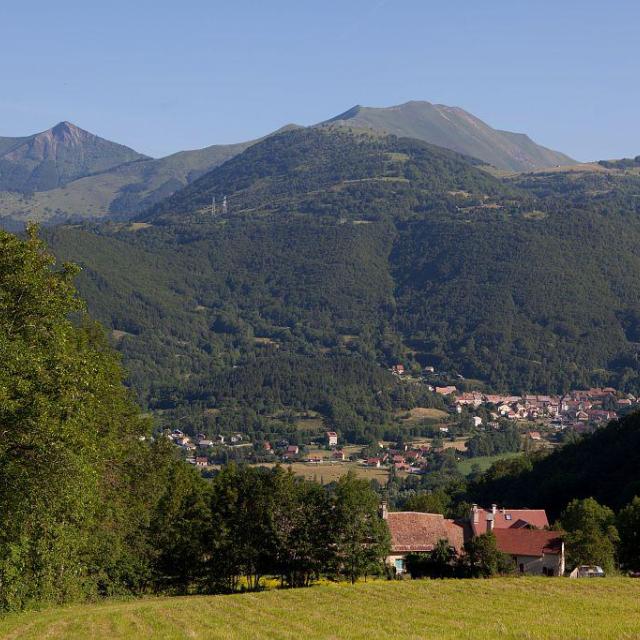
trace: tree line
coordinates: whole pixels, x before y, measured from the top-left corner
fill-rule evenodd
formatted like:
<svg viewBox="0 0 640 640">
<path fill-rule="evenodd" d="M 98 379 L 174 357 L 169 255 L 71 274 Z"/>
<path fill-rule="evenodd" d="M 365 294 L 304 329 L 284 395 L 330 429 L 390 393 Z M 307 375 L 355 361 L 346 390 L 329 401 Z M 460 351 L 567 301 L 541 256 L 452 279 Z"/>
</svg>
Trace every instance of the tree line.
<svg viewBox="0 0 640 640">
<path fill-rule="evenodd" d="M 355 582 L 359 577 L 382 574 L 389 543 L 388 529 L 378 513 L 379 498 L 366 481 L 348 473 L 329 487 L 297 477 L 281 468 L 242 467 L 231 464 L 226 466 L 208 483 L 193 469 L 186 465 L 176 466 L 152 524 L 152 535 L 156 552 L 154 589 L 176 593 L 229 593 L 240 589 L 259 590 L 266 577 L 276 577 L 282 587 L 304 587 L 323 576 Z"/>
</svg>

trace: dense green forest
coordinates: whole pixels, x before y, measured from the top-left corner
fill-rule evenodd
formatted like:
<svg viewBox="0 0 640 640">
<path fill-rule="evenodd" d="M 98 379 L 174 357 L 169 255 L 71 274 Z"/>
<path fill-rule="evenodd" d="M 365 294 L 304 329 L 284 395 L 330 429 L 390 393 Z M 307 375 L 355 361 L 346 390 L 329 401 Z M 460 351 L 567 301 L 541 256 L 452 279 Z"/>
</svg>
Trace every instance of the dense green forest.
<svg viewBox="0 0 640 640">
<path fill-rule="evenodd" d="M 425 365 L 479 379 L 496 389 L 514 391 L 561 391 L 578 386 L 606 384 L 633 391 L 640 390 L 636 353 L 640 337 L 640 305 L 634 292 L 640 275 L 640 226 L 638 222 L 640 179 L 632 173 L 537 173 L 500 180 L 484 172 L 477 161 L 418 141 L 329 126 L 283 132 L 258 143 L 150 210 L 136 223 L 59 227 L 46 233 L 55 253 L 84 267 L 78 283 L 92 313 L 111 329 L 140 402 L 168 420 L 187 417 L 187 424 L 211 431 L 223 425 L 254 434 L 288 430 L 273 417 L 283 408 L 320 411 L 327 423 L 361 443 L 398 427 L 393 414 L 409 406 L 436 406 L 439 401 L 415 386 L 403 384 L 383 370 L 398 362 L 416 370 Z M 226 214 L 221 210 L 224 195 L 229 205 Z"/>
</svg>

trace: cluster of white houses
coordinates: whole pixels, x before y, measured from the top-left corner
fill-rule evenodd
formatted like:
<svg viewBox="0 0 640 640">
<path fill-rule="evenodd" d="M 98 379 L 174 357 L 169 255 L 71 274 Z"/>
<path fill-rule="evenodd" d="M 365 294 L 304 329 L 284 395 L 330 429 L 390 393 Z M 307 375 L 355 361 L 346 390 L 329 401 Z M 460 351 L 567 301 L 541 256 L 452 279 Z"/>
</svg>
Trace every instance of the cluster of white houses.
<svg viewBox="0 0 640 640">
<path fill-rule="evenodd" d="M 565 553 L 562 533 L 550 530 L 545 510 L 498 508 L 496 504 L 487 510 L 473 505 L 467 518 L 460 520 L 448 519 L 439 514 L 416 512 L 388 512 L 383 503 L 382 516 L 387 522 L 391 537 L 391 552 L 387 559 L 387 564 L 393 567 L 398 575 L 406 572 L 405 559 L 409 553 L 430 553 L 440 540 L 446 540 L 458 556 L 464 553 L 464 543 L 476 536 L 491 532 L 495 535 L 498 550 L 512 557 L 517 571 L 523 574 L 553 576 L 563 576 L 565 571 Z"/>
<path fill-rule="evenodd" d="M 614 388 L 593 388 L 586 390 L 576 390 L 563 395 L 547 395 L 527 394 L 522 396 L 494 394 L 485 394 L 478 391 L 460 392 L 453 386 L 435 388 L 436 392 L 453 397 L 452 401 L 457 410 L 461 411 L 463 407 L 475 409 L 483 405 L 490 410 L 492 419 L 505 418 L 513 420 L 545 421 L 560 428 L 571 426 L 580 430 L 586 426 L 607 422 L 618 417 L 620 411 L 627 410 L 638 402 L 637 398 L 630 394 L 622 396 Z"/>
</svg>

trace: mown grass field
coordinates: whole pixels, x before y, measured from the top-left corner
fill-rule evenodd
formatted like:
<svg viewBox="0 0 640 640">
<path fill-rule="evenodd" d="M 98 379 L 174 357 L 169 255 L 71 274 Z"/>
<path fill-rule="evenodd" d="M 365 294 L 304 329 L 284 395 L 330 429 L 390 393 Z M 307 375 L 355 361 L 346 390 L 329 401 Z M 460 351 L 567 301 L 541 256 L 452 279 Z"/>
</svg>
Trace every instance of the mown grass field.
<svg viewBox="0 0 640 640">
<path fill-rule="evenodd" d="M 227 596 L 150 599 L 80 606 L 14 615 L 0 621 L 0 638 L 15 640 L 117 640 L 147 638 L 172 640 L 193 639 L 260 639 L 351 640 L 364 638 L 412 640 L 491 639 L 499 638 L 565 640 L 637 639 L 640 635 L 640 580 L 622 579 L 575 580 L 540 578 L 513 578 L 515 579 L 386 582 L 382 581 L 349 585 L 325 585 L 307 589 Z"/>
<path fill-rule="evenodd" d="M 500 460 L 512 458 L 521 455 L 521 452 L 511 452 L 507 453 L 499 454 L 492 456 L 482 456 L 473 458 L 469 458 L 459 461 L 457 465 L 459 470 L 462 474 L 467 475 L 472 472 L 472 467 L 477 464 L 480 467 L 481 471 L 486 471 L 491 465 Z"/>
</svg>

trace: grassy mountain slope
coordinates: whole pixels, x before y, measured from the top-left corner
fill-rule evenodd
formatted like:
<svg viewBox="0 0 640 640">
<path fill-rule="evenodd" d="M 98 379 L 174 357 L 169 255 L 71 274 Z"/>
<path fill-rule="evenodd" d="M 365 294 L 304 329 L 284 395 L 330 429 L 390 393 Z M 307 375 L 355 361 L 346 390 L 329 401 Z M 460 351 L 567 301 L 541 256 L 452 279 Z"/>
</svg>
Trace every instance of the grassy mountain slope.
<svg viewBox="0 0 640 640">
<path fill-rule="evenodd" d="M 289 639 L 304 637 L 313 640 L 336 638 L 352 640 L 374 637 L 390 640 L 468 638 L 491 640 L 496 637 L 542 640 L 632 638 L 640 634 L 640 618 L 636 601 L 640 596 L 640 580 L 609 578 L 598 580 L 557 580 L 529 578 L 508 579 L 467 581 L 451 580 L 359 583 L 353 586 L 327 585 L 306 589 L 226 596 L 161 598 L 70 607 L 11 616 L 0 622 L 0 634 L 5 638 L 65 640 L 92 638 L 96 640 L 123 640 L 145 637 L 155 637 L 167 639 L 230 640 L 251 637 Z"/>
<path fill-rule="evenodd" d="M 31 136 L 13 139 L 7 138 L 0 139 L 0 190 L 24 192 L 45 191 L 56 188 L 76 179 L 126 163 L 144 159 L 147 157 L 129 148 L 104 139 L 79 128 L 68 122 L 62 122 L 48 130 Z"/>
<path fill-rule="evenodd" d="M 560 390 L 573 386 L 608 383 L 635 390 L 640 388 L 636 353 L 640 339 L 640 306 L 634 293 L 640 276 L 639 177 L 603 174 L 610 187 L 593 190 L 593 175 L 574 172 L 528 175 L 501 182 L 478 168 L 475 161 L 425 143 L 331 126 L 282 133 L 253 146 L 150 210 L 136 224 L 57 229 L 49 235 L 54 249 L 64 258 L 81 262 L 86 268 L 79 287 L 95 314 L 117 333 L 134 385 L 151 408 L 228 407 L 225 419 L 235 420 L 242 406 L 258 413 L 250 420 L 258 431 L 269 428 L 265 416 L 283 406 L 317 410 L 334 426 L 348 430 L 356 439 L 394 428 L 390 408 L 408 402 L 392 379 L 375 373 L 394 363 L 429 365 L 483 379 L 494 387 L 513 391 Z M 211 216 L 210 198 L 228 195 L 229 213 Z M 361 372 L 362 385 L 353 384 L 353 366 Z"/>
<path fill-rule="evenodd" d="M 330 122 L 367 128 L 418 139 L 480 159 L 499 168 L 515 171 L 527 171 L 540 167 L 572 164 L 576 162 L 564 154 L 546 148 L 536 144 L 528 136 L 494 129 L 471 114 L 459 108 L 419 101 L 412 101 L 401 105 L 385 108 L 374 108 L 357 106 L 334 118 Z"/>
</svg>

